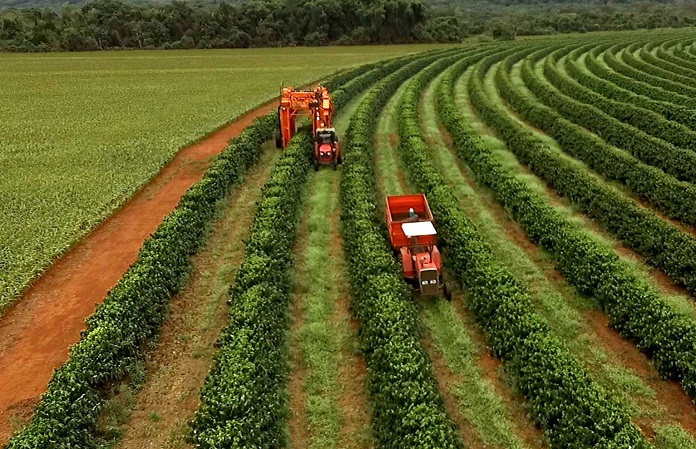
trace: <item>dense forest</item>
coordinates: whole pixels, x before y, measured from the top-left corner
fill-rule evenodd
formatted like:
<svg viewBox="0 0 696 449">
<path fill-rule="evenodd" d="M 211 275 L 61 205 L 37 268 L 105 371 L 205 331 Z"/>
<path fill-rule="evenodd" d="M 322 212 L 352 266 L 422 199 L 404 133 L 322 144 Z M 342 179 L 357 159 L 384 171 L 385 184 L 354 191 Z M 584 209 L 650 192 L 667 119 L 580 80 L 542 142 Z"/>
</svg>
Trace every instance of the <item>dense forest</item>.
<svg viewBox="0 0 696 449">
<path fill-rule="evenodd" d="M 274 0 L 174 2 L 127 2 L 120 0 L 95 0 L 82 4 L 56 6 L 49 1 L 41 7 L 28 7 L 27 0 L 0 0 L 0 50 L 5 51 L 74 51 L 137 48 L 231 48 L 268 46 L 380 44 L 422 42 L 459 42 L 468 37 L 482 35 L 490 39 L 513 39 L 520 35 L 530 35 L 610 30 L 649 29 L 661 27 L 684 27 L 696 25 L 696 1 L 637 2 L 626 0 L 591 0 L 567 2 L 560 0 L 490 0 L 486 1 L 428 0 Z M 15 2 L 20 7 L 8 7 L 9 2 Z"/>
</svg>

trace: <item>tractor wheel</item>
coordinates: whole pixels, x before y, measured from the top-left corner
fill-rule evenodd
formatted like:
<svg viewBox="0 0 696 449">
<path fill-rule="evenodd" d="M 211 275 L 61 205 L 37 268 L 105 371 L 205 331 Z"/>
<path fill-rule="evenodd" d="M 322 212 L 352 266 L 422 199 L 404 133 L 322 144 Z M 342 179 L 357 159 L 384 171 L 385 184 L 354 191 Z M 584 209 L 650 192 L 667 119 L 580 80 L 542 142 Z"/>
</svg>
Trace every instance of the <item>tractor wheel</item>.
<svg viewBox="0 0 696 449">
<path fill-rule="evenodd" d="M 451 286 L 448 282 L 444 282 L 446 283 L 443 283 L 443 294 L 446 300 L 450 302 L 451 302 L 452 298 L 452 290 Z"/>
<path fill-rule="evenodd" d="M 333 165 L 334 170 L 337 170 L 338 166 L 338 160 L 334 160 Z"/>
<path fill-rule="evenodd" d="M 343 162 L 342 156 L 339 155 L 337 162 L 340 166 Z"/>
<path fill-rule="evenodd" d="M 315 158 L 314 163 L 314 167 L 315 171 L 317 171 L 318 173 L 319 168 L 319 164 L 317 160 Z"/>
<path fill-rule="evenodd" d="M 282 147 L 282 136 L 279 131 L 277 131 L 274 133 L 276 146 L 277 149 L 281 149 Z"/>
</svg>

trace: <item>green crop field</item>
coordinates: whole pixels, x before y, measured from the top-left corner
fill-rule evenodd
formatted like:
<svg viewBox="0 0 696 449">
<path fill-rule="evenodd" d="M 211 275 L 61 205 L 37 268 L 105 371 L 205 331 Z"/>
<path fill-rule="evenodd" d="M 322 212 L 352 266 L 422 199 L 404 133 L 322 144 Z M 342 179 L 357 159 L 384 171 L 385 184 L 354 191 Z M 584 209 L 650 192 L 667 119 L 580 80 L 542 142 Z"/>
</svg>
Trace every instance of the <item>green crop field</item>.
<svg viewBox="0 0 696 449">
<path fill-rule="evenodd" d="M 60 326 L 48 337 L 40 326 L 27 325 L 16 338 L 23 344 L 0 346 L 0 383 L 36 402 L 0 394 L 0 439 L 7 437 L 7 449 L 66 447 L 170 448 L 447 449 L 696 449 L 696 29 L 681 29 L 546 37 L 456 46 L 359 67 L 327 79 L 337 113 L 333 124 L 341 140 L 342 164 L 313 168 L 313 135 L 301 128 L 283 152 L 273 147 L 278 121 L 273 111 L 253 123 L 228 146 L 141 248 L 138 258 L 87 321 L 86 329 L 60 369 L 41 360 L 32 344 L 41 338 L 64 351 Z M 420 221 L 432 221 L 442 257 L 436 280 L 408 275 L 433 269 L 422 265 L 435 250 L 420 239 L 404 247 L 390 243 L 385 196 L 425 194 L 433 217 L 418 212 Z M 31 365 L 31 373 L 53 376 L 45 389 L 25 386 L 22 368 Z M 88 312 L 66 302 L 57 321 L 82 320 Z M 61 206 L 48 193 L 29 190 L 54 210 Z M 92 179 L 75 189 L 95 189 L 106 183 Z M 34 170 L 45 177 L 61 177 L 48 166 Z M 91 280 L 66 278 L 65 285 L 90 285 Z M 0 337 L 16 337 L 0 325 Z"/>
<path fill-rule="evenodd" d="M 142 51 L 33 55 L 0 55 L 0 171 L 0 310 L 14 299 L 49 263 L 127 199 L 168 161 L 177 150 L 276 95 L 281 84 L 300 84 L 312 82 L 347 67 L 432 48 L 426 45 L 394 46 L 191 51 Z"/>
</svg>

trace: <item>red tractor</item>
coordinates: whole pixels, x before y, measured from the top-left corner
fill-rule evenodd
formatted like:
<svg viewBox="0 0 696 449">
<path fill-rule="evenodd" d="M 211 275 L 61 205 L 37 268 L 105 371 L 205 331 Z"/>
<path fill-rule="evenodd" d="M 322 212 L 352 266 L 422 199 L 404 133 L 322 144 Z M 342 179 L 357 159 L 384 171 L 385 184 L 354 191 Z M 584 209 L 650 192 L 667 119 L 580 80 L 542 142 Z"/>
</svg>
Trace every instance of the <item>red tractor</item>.
<svg viewBox="0 0 696 449">
<path fill-rule="evenodd" d="M 447 300 L 451 300 L 451 289 L 443 282 L 443 275 L 441 255 L 436 245 L 436 231 L 432 214 L 427 199 L 424 194 L 392 196 L 386 198 L 386 218 L 392 247 L 400 256 L 404 277 L 425 296 L 438 295 L 441 291 Z"/>
<path fill-rule="evenodd" d="M 276 136 L 276 147 L 285 149 L 296 132 L 296 117 L 303 113 L 308 113 L 312 120 L 314 144 L 314 165 L 316 170 L 322 165 L 333 164 L 335 169 L 342 162 L 341 151 L 336 132 L 332 125 L 332 120 L 334 112 L 334 105 L 330 94 L 327 88 L 320 86 L 308 91 L 297 91 L 290 87 L 283 88 L 278 109 L 279 121 L 279 130 Z"/>
</svg>

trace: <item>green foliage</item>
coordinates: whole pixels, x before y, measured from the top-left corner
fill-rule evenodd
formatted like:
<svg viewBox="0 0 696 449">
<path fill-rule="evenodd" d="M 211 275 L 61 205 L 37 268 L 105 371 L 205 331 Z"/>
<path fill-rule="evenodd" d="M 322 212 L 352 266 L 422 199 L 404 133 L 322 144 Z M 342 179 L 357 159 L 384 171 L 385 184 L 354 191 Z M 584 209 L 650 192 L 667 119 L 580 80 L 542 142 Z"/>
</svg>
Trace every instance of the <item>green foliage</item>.
<svg viewBox="0 0 696 449">
<path fill-rule="evenodd" d="M 535 75 L 532 62 L 543 57 L 545 52 L 538 52 L 534 58 L 529 58 L 524 61 L 522 69 L 522 77 L 530 90 L 549 106 L 555 109 L 565 117 L 597 134 L 608 143 L 625 150 L 647 164 L 652 165 L 681 180 L 692 182 L 696 182 L 696 153 L 690 150 L 680 148 L 676 148 L 672 145 L 638 130 L 628 124 L 602 113 L 597 107 L 568 99 L 549 90 L 549 86 Z"/>
<path fill-rule="evenodd" d="M 125 376 L 130 366 L 141 358 L 141 344 L 156 334 L 164 319 L 168 301 L 180 289 L 190 270 L 190 256 L 198 250 L 204 241 L 207 226 L 213 218 L 217 205 L 242 178 L 247 169 L 257 161 L 262 144 L 271 138 L 278 124 L 273 114 L 258 120 L 231 143 L 213 164 L 203 178 L 184 195 L 176 209 L 166 218 L 149 240 L 145 242 L 136 261 L 89 319 L 81 341 L 71 348 L 69 360 L 54 374 L 29 425 L 9 442 L 8 449 L 90 447 L 92 443 L 92 432 L 103 401 L 99 392 L 104 386 Z"/>
<path fill-rule="evenodd" d="M 243 177 L 245 172 L 258 160 L 262 144 L 271 139 L 278 125 L 276 113 L 272 113 L 259 119 L 238 137 L 232 140 L 226 150 L 215 160 L 202 179 L 183 196 L 175 210 L 167 216 L 154 234 L 144 244 L 135 262 L 87 322 L 83 337 L 71 350 L 69 359 L 54 375 L 42 397 L 31 423 L 7 444 L 9 449 L 91 447 L 93 430 L 103 402 L 102 389 L 111 382 L 122 379 L 141 358 L 143 343 L 157 334 L 165 317 L 167 303 L 180 289 L 191 269 L 190 256 L 196 253 L 204 242 L 207 227 L 214 217 L 217 205 Z M 298 167 L 309 167 L 309 143 L 297 144 L 275 171 L 273 180 L 265 187 L 263 205 L 268 205 L 265 213 L 258 212 L 253 225 L 262 229 L 253 235 L 247 250 L 249 256 L 237 277 L 236 292 L 252 305 L 256 301 L 265 305 L 275 304 L 276 311 L 288 293 L 277 285 L 256 285 L 254 281 L 258 275 L 267 274 L 280 282 L 283 276 L 282 265 L 290 263 L 289 253 L 283 253 L 283 247 L 270 248 L 269 235 L 263 232 L 264 227 L 282 232 L 295 221 L 272 213 L 279 213 L 278 195 L 291 187 L 279 185 L 286 175 L 299 184 L 303 179 Z M 361 89 L 383 74 L 374 72 L 369 65 L 350 72 L 355 79 L 363 81 Z M 254 311 L 234 309 L 231 321 L 248 319 Z M 298 206 L 300 185 L 293 184 L 296 193 L 288 205 Z M 280 392 L 268 389 L 268 401 L 279 400 Z M 360 90 L 355 88 L 343 94 L 345 101 Z M 404 61 L 388 63 L 384 67 L 393 67 L 411 60 L 407 57 Z M 283 237 L 278 244 L 287 244 L 289 238 Z M 253 291 L 245 292 L 244 286 L 256 287 Z M 227 328 L 234 335 L 234 323 Z M 245 338 L 246 328 L 239 338 Z M 255 271 L 255 267 L 269 270 Z"/>
<path fill-rule="evenodd" d="M 426 85 L 441 71 L 452 64 L 453 58 L 439 60 L 410 81 L 402 100 L 400 112 L 400 150 L 414 184 L 427 195 L 438 225 L 441 244 L 444 248 L 447 264 L 467 288 L 477 322 L 484 331 L 495 354 L 506 362 L 506 370 L 512 377 L 515 384 L 528 400 L 532 418 L 545 432 L 552 447 L 594 447 L 600 444 L 606 448 L 649 447 L 642 439 L 640 432 L 631 422 L 629 414 L 606 394 L 599 385 L 593 382 L 582 366 L 570 353 L 567 347 L 551 334 L 545 322 L 535 313 L 529 296 L 512 273 L 498 261 L 473 224 L 461 209 L 453 191 L 431 161 L 428 146 L 422 137 L 419 122 L 419 104 L 420 96 Z M 441 115 L 445 123 L 452 122 L 453 104 L 444 105 L 440 99 Z M 482 58 L 482 53 L 464 59 L 459 65 L 464 67 Z"/>
<path fill-rule="evenodd" d="M 509 73 L 515 63 L 528 55 L 519 53 L 506 58 L 496 75 L 496 84 L 502 96 L 525 120 L 544 131 L 554 138 L 566 153 L 581 160 L 608 179 L 623 183 L 633 192 L 646 200 L 665 214 L 691 224 L 696 224 L 696 188 L 693 184 L 679 181 L 656 167 L 643 163 L 621 149 L 607 144 L 581 127 L 563 117 L 579 122 L 578 117 L 585 117 L 591 121 L 590 114 L 597 115 L 596 122 L 605 119 L 615 121 L 604 117 L 595 107 L 579 103 L 557 92 L 533 73 L 527 70 L 528 84 L 538 99 L 551 107 L 545 106 L 516 88 L 511 81 Z M 616 122 L 618 129 L 635 136 L 625 125 Z M 528 57 L 532 60 L 548 51 L 541 50 Z M 684 152 L 687 158 L 692 156 L 696 164 L 696 153 Z M 595 98 L 597 102 L 610 100 Z"/>
<path fill-rule="evenodd" d="M 608 52 L 615 54 L 623 48 L 621 55 L 621 65 L 616 58 L 607 58 L 606 61 L 611 68 L 625 75 L 655 86 L 692 98 L 696 97 L 696 88 L 686 85 L 674 80 L 674 76 L 669 72 L 665 70 L 647 63 L 636 58 L 632 52 L 637 46 L 631 45 L 627 46 L 623 45 L 610 48 Z"/>
<path fill-rule="evenodd" d="M 264 187 L 262 198 L 258 205 L 244 259 L 231 290 L 229 323 L 216 343 L 220 349 L 215 357 L 213 366 L 200 392 L 201 404 L 196 414 L 193 426 L 193 439 L 199 448 L 253 447 L 266 448 L 285 446 L 284 427 L 288 416 L 286 393 L 284 387 L 287 381 L 287 349 L 285 340 L 289 323 L 288 310 L 291 280 L 289 271 L 293 262 L 292 255 L 298 219 L 312 151 L 312 140 L 309 132 L 303 132 L 294 138 L 274 168 L 271 177 Z"/>
<path fill-rule="evenodd" d="M 625 98 L 621 101 L 612 100 L 588 89 L 563 74 L 557 66 L 559 59 L 569 53 L 572 47 L 567 47 L 551 53 L 544 63 L 544 73 L 549 82 L 562 92 L 577 101 L 593 106 L 606 114 L 596 112 L 592 115 L 602 117 L 606 121 L 611 121 L 610 115 L 624 124 L 634 127 L 633 132 L 637 129 L 663 140 L 679 148 L 689 150 L 693 153 L 696 148 L 696 133 L 687 127 L 669 120 L 657 113 L 627 102 Z M 567 67 L 569 59 L 565 59 Z"/>
<path fill-rule="evenodd" d="M 453 424 L 447 416 L 433 373 L 430 361 L 420 345 L 416 311 L 386 237 L 383 220 L 376 202 L 375 176 L 372 157 L 373 149 L 372 139 L 379 112 L 402 82 L 436 59 L 431 57 L 411 63 L 384 80 L 369 92 L 354 114 L 348 131 L 341 185 L 342 213 L 341 217 L 351 290 L 353 313 L 360 322 L 361 347 L 369 369 L 369 389 L 373 411 L 373 428 L 378 447 L 399 449 L 429 447 L 448 449 L 463 448 Z"/>
<path fill-rule="evenodd" d="M 696 396 L 696 326 L 693 321 L 677 314 L 634 270 L 629 264 L 622 262 L 612 250 L 597 242 L 549 205 L 543 196 L 531 189 L 500 163 L 462 119 L 451 98 L 454 80 L 465 68 L 458 65 L 442 82 L 439 96 L 442 119 L 453 140 L 457 153 L 473 171 L 480 182 L 490 188 L 498 199 L 525 231 L 530 238 L 548 251 L 566 280 L 581 293 L 597 298 L 614 327 L 637 344 L 640 349 L 653 358 L 653 364 L 664 378 L 677 379 L 691 396 Z M 498 129 L 513 126 L 504 113 L 492 105 L 483 88 L 482 78 L 486 66 L 478 64 L 470 80 L 470 94 L 475 105 L 486 121 Z M 536 152 L 540 149 L 538 143 L 518 136 L 507 143 L 518 150 L 525 145 L 531 145 Z M 505 58 L 506 54 L 502 53 L 484 62 L 488 65 Z M 556 176 L 563 177 L 563 173 L 557 172 Z"/>
<path fill-rule="evenodd" d="M 590 71 L 581 66 L 577 59 L 589 46 L 584 46 L 572 51 L 568 56 L 565 65 L 569 75 L 573 77 L 576 81 L 587 88 L 599 93 L 607 98 L 633 105 L 656 112 L 668 120 L 672 120 L 688 127 L 692 130 L 696 130 L 696 112 L 686 107 L 663 101 L 656 101 L 651 98 L 621 87 L 605 79 L 608 71 L 605 66 L 599 64 L 592 54 L 600 52 L 612 45 L 604 44 L 599 46 L 590 45 L 595 48 L 585 55 L 585 64 L 590 67 Z M 598 71 L 603 75 L 597 75 Z"/>
<path fill-rule="evenodd" d="M 591 50 L 587 63 L 589 69 L 598 76 L 610 81 L 618 86 L 644 96 L 696 110 L 696 98 L 663 88 L 670 82 L 654 77 L 634 69 L 618 59 L 613 52 L 617 51 L 619 45 L 615 45 L 603 52 L 602 57 L 597 57 L 600 53 L 599 49 Z M 597 58 L 597 63 L 592 62 Z"/>
</svg>

